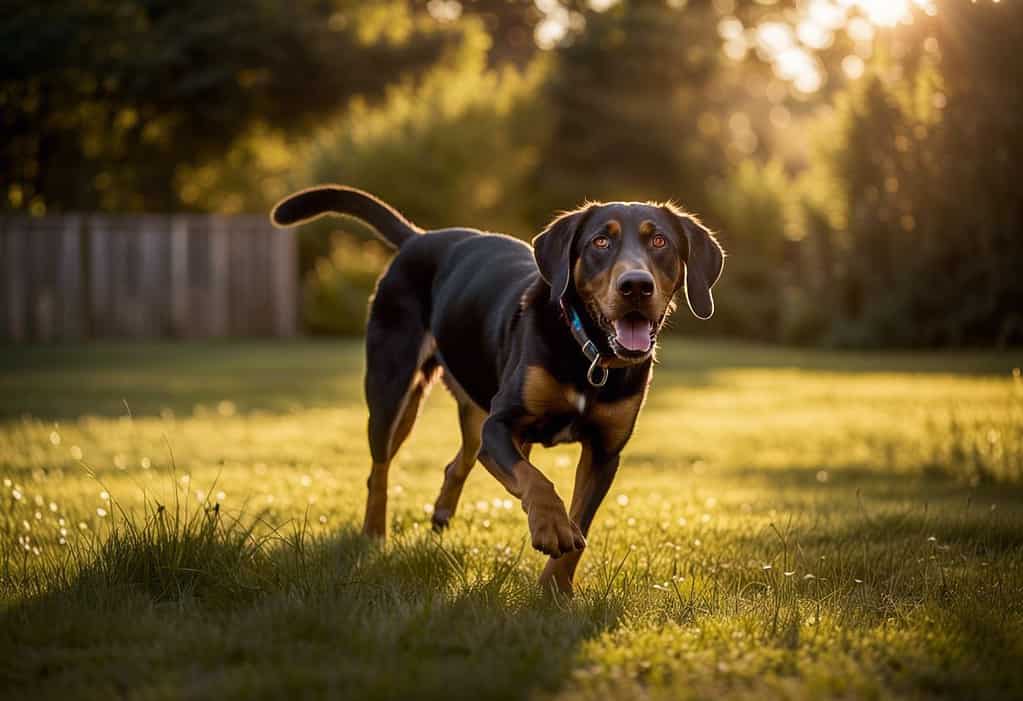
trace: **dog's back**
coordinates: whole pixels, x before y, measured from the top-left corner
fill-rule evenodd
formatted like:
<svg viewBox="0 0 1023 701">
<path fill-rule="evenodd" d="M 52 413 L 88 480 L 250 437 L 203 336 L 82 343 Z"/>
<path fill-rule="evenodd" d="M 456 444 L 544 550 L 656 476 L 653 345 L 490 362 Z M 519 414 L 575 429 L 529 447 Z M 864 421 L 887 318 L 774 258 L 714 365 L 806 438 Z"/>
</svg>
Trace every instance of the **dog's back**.
<svg viewBox="0 0 1023 701">
<path fill-rule="evenodd" d="M 392 336 L 396 328 L 404 329 L 410 343 L 421 344 L 419 355 L 434 354 L 474 402 L 485 410 L 496 392 L 504 362 L 513 346 L 507 342 L 524 292 L 539 276 L 530 246 L 514 238 L 459 227 L 426 232 L 410 222 L 396 210 L 370 194 L 346 186 L 322 186 L 294 194 L 277 205 L 270 216 L 277 226 L 291 226 L 331 214 L 351 216 L 368 223 L 386 243 L 399 250 L 376 286 L 366 337 L 371 344 L 376 336 Z"/>
</svg>

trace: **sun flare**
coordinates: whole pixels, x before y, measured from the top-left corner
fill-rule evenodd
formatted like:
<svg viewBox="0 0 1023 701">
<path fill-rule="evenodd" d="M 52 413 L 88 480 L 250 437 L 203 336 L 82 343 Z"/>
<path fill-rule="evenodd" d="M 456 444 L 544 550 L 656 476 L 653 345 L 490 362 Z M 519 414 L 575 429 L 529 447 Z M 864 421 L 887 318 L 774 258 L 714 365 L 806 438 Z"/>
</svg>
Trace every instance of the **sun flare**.
<svg viewBox="0 0 1023 701">
<path fill-rule="evenodd" d="M 930 0 L 850 0 L 842 4 L 858 8 L 870 22 L 878 26 L 891 27 L 901 23 L 905 23 L 911 19 L 914 6 L 928 12 L 934 12 L 934 3 Z"/>
</svg>

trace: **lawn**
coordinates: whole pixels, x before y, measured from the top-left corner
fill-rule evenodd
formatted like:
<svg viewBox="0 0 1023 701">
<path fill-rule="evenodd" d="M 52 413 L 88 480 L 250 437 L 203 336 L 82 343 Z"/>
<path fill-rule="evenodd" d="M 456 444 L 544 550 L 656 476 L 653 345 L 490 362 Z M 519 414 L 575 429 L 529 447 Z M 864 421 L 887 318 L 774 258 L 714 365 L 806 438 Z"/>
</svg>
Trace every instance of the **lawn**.
<svg viewBox="0 0 1023 701">
<path fill-rule="evenodd" d="M 534 584 L 544 559 L 527 545 L 525 514 L 481 467 L 472 474 L 451 529 L 439 537 L 429 530 L 429 510 L 457 444 L 454 402 L 438 387 L 391 472 L 390 541 L 382 548 L 358 536 L 369 464 L 361 388 L 362 349 L 356 342 L 129 344 L 0 349 L 0 691 L 4 698 L 505 698 L 511 699 L 644 698 L 1022 698 L 1023 688 L 1023 387 L 1020 353 L 856 354 L 784 350 L 669 338 L 619 477 L 593 527 L 572 601 L 545 597 Z M 576 450 L 569 447 L 533 453 L 567 499 Z"/>
</svg>

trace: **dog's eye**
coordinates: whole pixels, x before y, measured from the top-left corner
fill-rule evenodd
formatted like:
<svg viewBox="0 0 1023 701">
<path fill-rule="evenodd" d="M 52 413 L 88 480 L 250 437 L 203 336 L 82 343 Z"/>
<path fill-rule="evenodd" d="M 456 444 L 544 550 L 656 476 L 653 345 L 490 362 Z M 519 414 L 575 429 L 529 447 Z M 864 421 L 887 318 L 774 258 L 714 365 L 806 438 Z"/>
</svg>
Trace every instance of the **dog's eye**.
<svg viewBox="0 0 1023 701">
<path fill-rule="evenodd" d="M 667 245 L 667 238 L 663 235 L 658 233 L 654 235 L 651 239 L 651 245 L 656 248 L 662 248 Z"/>
<path fill-rule="evenodd" d="M 607 249 L 610 245 L 610 238 L 605 235 L 601 235 L 593 238 L 592 244 L 596 247 L 602 249 Z"/>
</svg>

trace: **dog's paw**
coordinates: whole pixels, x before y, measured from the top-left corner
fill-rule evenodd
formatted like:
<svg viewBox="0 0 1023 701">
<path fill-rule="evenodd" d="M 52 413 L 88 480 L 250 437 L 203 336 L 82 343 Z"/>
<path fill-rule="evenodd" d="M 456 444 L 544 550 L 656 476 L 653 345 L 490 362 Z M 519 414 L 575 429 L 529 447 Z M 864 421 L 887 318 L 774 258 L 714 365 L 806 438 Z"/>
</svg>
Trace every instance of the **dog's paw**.
<svg viewBox="0 0 1023 701">
<path fill-rule="evenodd" d="M 452 510 L 435 506 L 434 512 L 431 517 L 432 527 L 433 531 L 438 533 L 442 532 L 448 528 L 450 520 L 452 516 Z"/>
<path fill-rule="evenodd" d="M 579 527 L 569 517 L 563 502 L 554 490 L 553 485 L 546 483 L 534 483 L 523 495 L 523 506 L 528 516 L 528 522 L 534 548 L 554 558 L 558 558 L 567 553 L 584 550 L 586 541 Z"/>
</svg>

